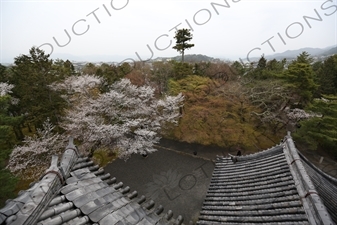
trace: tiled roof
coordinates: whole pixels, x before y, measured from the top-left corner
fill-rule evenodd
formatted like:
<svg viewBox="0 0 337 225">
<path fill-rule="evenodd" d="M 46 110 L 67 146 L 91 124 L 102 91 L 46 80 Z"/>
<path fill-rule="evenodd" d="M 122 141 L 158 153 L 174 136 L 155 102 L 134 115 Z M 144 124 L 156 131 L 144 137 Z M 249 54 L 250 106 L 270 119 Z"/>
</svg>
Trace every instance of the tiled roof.
<svg viewBox="0 0 337 225">
<path fill-rule="evenodd" d="M 289 132 L 283 143 L 270 149 L 255 154 L 244 156 L 218 157 L 209 188 L 200 213 L 198 224 L 300 224 L 327 224 L 332 225 L 334 223 L 328 212 L 329 211 L 335 220 L 337 210 L 336 209 L 336 183 L 325 183 L 316 190 L 315 185 L 325 179 L 323 175 L 318 179 L 311 181 L 310 177 L 314 178 L 318 174 L 315 170 L 307 168 L 312 164 L 302 162 Z M 321 200 L 321 196 L 327 206 L 328 211 Z M 329 192 L 324 191 L 329 188 Z"/>
<path fill-rule="evenodd" d="M 281 144 L 261 152 L 244 156 L 218 157 L 209 188 L 197 224 L 292 224 L 325 224 L 333 225 L 337 223 L 337 180 L 321 171 L 298 152 L 289 133 Z M 181 215 L 174 219 L 171 209 L 165 213 L 162 206 L 155 207 L 153 200 L 146 200 L 144 196 L 137 197 L 137 191 L 131 192 L 129 187 L 123 187 L 123 183 L 117 181 L 92 162 L 88 157 L 80 156 L 71 139 L 59 163 L 56 156 L 52 158 L 52 162 L 50 167 L 43 176 L 26 191 L 21 191 L 16 199 L 8 201 L 5 207 L 0 210 L 0 224 L 39 224 L 43 225 L 72 224 L 182 224 L 183 220 Z"/>
<path fill-rule="evenodd" d="M 0 210 L 0 224 L 37 224 L 41 225 L 72 224 L 164 224 L 182 224 L 183 219 L 180 215 L 174 220 L 172 210 L 163 213 L 163 206 L 154 207 L 155 203 L 151 200 L 146 200 L 144 196 L 137 197 L 137 191 L 131 192 L 129 187 L 124 187 L 122 182 L 117 183 L 116 178 L 112 178 L 86 157 L 81 157 L 78 152 L 71 139 L 62 157 L 60 165 L 58 163 L 58 157 L 53 157 L 51 165 L 42 178 L 25 191 L 21 191 L 16 199 L 7 201 L 6 206 Z"/>
</svg>

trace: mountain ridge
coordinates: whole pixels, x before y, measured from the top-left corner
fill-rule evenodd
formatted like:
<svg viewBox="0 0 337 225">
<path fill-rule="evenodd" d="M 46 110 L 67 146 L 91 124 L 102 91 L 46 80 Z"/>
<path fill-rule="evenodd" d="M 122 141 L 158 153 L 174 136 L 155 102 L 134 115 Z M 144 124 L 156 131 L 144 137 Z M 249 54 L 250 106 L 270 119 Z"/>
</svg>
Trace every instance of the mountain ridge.
<svg viewBox="0 0 337 225">
<path fill-rule="evenodd" d="M 298 55 L 305 51 L 309 53 L 313 57 L 323 58 L 337 53 L 337 45 L 334 45 L 323 48 L 317 48 L 309 47 L 292 50 L 287 50 L 281 53 L 276 53 L 272 55 L 263 55 L 268 60 L 273 60 L 271 59 L 281 60 L 285 58 L 289 60 L 295 59 Z M 118 63 L 130 58 L 130 57 L 119 55 L 95 55 L 79 56 L 66 53 L 55 53 L 50 56 L 54 60 L 58 59 L 65 60 L 69 60 L 73 62 L 83 62 L 104 63 L 102 62 L 111 63 Z M 185 62 L 208 62 L 233 61 L 231 62 L 238 61 L 237 59 L 229 59 L 225 57 L 213 57 L 201 54 L 185 54 Z M 158 57 L 154 59 L 149 60 L 149 62 L 162 61 L 168 61 L 172 60 L 181 61 L 181 55 L 170 57 Z M 251 57 L 249 61 L 258 61 L 261 57 Z M 2 65 L 8 66 L 14 63 L 5 63 L 5 61 Z"/>
<path fill-rule="evenodd" d="M 330 46 L 323 48 L 317 48 L 307 47 L 294 50 L 286 50 L 285 52 L 273 54 L 274 55 L 265 55 L 264 57 L 268 60 L 274 59 L 279 60 L 281 60 L 285 58 L 288 59 L 294 59 L 300 54 L 305 51 L 313 57 L 318 57 L 327 56 L 335 54 L 337 54 L 337 45 L 333 45 L 335 46 Z M 256 61 L 254 60 L 259 60 L 260 57 L 252 57 L 251 60 Z"/>
</svg>

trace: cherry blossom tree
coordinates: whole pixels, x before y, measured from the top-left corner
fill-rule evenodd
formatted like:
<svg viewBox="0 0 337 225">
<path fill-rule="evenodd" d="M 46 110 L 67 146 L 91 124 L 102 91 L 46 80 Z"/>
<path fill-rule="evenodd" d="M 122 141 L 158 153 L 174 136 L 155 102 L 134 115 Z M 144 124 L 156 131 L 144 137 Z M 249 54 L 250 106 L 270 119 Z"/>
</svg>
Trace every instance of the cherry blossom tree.
<svg viewBox="0 0 337 225">
<path fill-rule="evenodd" d="M 184 99 L 181 93 L 176 96 L 165 96 L 159 100 L 154 95 L 155 89 L 149 86 L 138 86 L 131 84 L 130 79 L 124 79 L 112 84 L 108 91 L 103 93 L 98 93 L 97 91 L 102 83 L 101 79 L 95 76 L 88 75 L 70 77 L 65 81 L 67 83 L 54 88 L 62 88 L 66 87 L 68 94 L 72 94 L 73 98 L 68 95 L 69 100 L 73 105 L 67 112 L 64 121 L 61 125 L 67 132 L 70 135 L 81 142 L 79 149 L 86 152 L 101 148 L 115 149 L 121 158 L 127 158 L 134 153 L 146 154 L 156 151 L 153 145 L 160 140 L 160 136 L 163 126 L 168 123 L 177 124 L 177 121 L 180 116 L 179 109 L 182 105 Z"/>
<path fill-rule="evenodd" d="M 24 144 L 21 146 L 16 146 L 10 155 L 10 158 L 7 167 L 11 172 L 22 177 L 22 178 L 26 180 L 31 179 L 35 179 L 41 175 L 41 171 L 43 171 L 49 167 L 52 154 L 53 155 L 60 155 L 65 146 L 66 140 L 65 136 L 55 133 L 53 133 L 54 125 L 53 126 L 48 118 L 43 124 L 43 129 L 37 129 L 37 134 L 33 136 L 26 136 L 24 140 Z"/>
<path fill-rule="evenodd" d="M 0 82 L 0 97 L 3 97 L 8 96 L 10 97 L 10 104 L 15 105 L 17 105 L 19 101 L 19 99 L 15 98 L 16 97 L 10 96 L 9 96 L 12 92 L 12 88 L 13 90 L 14 86 L 13 84 L 9 84 L 6 82 Z"/>
<path fill-rule="evenodd" d="M 66 90 L 67 94 L 76 93 L 84 93 L 91 88 L 92 88 L 96 87 L 102 83 L 102 79 L 100 77 L 93 75 L 82 75 L 80 76 L 71 76 L 66 78 L 63 82 L 53 83 L 50 87 L 56 90 L 61 89 Z"/>
<path fill-rule="evenodd" d="M 302 109 L 296 108 L 292 109 L 286 108 L 285 111 L 287 113 L 287 117 L 293 122 L 296 123 L 302 120 L 306 120 L 315 117 L 322 117 L 322 115 L 317 113 L 312 112 L 308 112 Z"/>
<path fill-rule="evenodd" d="M 12 89 L 14 88 L 14 85 L 6 83 L 7 82 L 0 82 L 0 96 L 4 96 L 8 94 L 12 93 Z"/>
<path fill-rule="evenodd" d="M 67 111 L 60 126 L 67 131 L 63 134 L 53 133 L 55 126 L 48 120 L 44 122 L 43 129 L 38 129 L 36 135 L 24 137 L 23 146 L 16 146 L 11 153 L 7 168 L 13 173 L 20 176 L 24 179 L 35 179 L 40 175 L 44 168 L 48 167 L 52 155 L 60 155 L 66 143 L 66 136 L 72 136 L 80 142 L 79 149 L 87 153 L 98 148 L 111 149 L 117 151 L 120 157 L 127 158 L 134 153 L 146 154 L 156 151 L 153 145 L 159 141 L 163 126 L 169 123 L 177 124 L 177 120 L 180 116 L 179 109 L 182 105 L 183 100 L 183 96 L 180 94 L 176 96 L 166 96 L 160 99 L 155 98 L 154 92 L 154 88 L 147 86 L 136 86 L 131 84 L 130 80 L 124 79 L 113 84 L 107 92 L 100 93 L 99 88 L 102 83 L 101 78 L 91 75 L 84 75 L 80 76 L 73 76 L 66 78 L 64 82 L 55 83 L 49 88 L 66 91 L 63 96 L 68 102 L 70 107 Z M 10 92 L 11 86 L 1 84 L 0 87 L 1 94 Z"/>
<path fill-rule="evenodd" d="M 7 167 L 11 172 L 26 180 L 38 178 L 44 170 L 49 167 L 52 155 L 60 155 L 66 145 L 66 134 L 59 134 L 54 132 L 55 127 L 48 118 L 43 124 L 43 129 L 37 129 L 37 133 L 33 136 L 26 136 L 21 146 L 17 146 L 12 150 Z M 69 77 L 62 82 L 52 84 L 49 87 L 55 90 L 65 90 L 65 94 L 63 98 L 67 99 L 69 104 L 75 104 L 80 98 L 82 102 L 84 102 L 83 98 L 87 99 L 90 94 L 86 92 L 100 84 L 101 82 L 100 78 L 93 76 L 84 75 L 79 79 L 74 76 Z M 7 93 L 11 93 L 11 89 L 15 86 L 5 83 L 0 83 L 0 96 L 6 95 Z"/>
</svg>

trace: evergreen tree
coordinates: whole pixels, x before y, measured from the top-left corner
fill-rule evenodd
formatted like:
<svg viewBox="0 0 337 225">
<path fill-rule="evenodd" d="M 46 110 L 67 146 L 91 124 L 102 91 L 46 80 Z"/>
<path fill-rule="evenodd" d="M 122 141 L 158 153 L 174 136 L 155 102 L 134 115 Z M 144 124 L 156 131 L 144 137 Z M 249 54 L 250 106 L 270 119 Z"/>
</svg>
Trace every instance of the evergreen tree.
<svg viewBox="0 0 337 225">
<path fill-rule="evenodd" d="M 254 78 L 264 80 L 270 78 L 270 77 L 267 70 L 266 69 L 267 61 L 264 56 L 265 55 L 262 55 L 258 62 L 256 67 L 254 71 L 252 71 L 251 76 L 252 74 Z"/>
<path fill-rule="evenodd" d="M 29 125 L 33 125 L 36 127 L 42 127 L 43 122 L 49 117 L 54 124 L 57 123 L 62 110 L 65 106 L 65 101 L 60 97 L 60 93 L 52 90 L 49 86 L 51 84 L 55 81 L 60 80 L 63 76 L 58 76 L 54 69 L 52 60 L 42 50 L 32 47 L 29 52 L 29 55 L 21 55 L 15 58 L 14 66 L 12 68 L 12 74 L 10 77 L 9 82 L 15 86 L 13 89 L 13 96 L 21 101 L 15 106 L 11 107 L 12 112 L 17 115 L 25 115 L 26 124 L 31 131 L 33 131 Z"/>
<path fill-rule="evenodd" d="M 196 75 L 202 76 L 206 76 L 206 71 L 211 67 L 211 63 L 209 62 L 198 62 L 200 63 L 195 63 L 193 69 L 193 74 Z"/>
<path fill-rule="evenodd" d="M 184 62 L 184 54 L 185 50 L 190 48 L 194 47 L 194 44 L 190 44 L 188 43 L 192 38 L 192 34 L 191 34 L 189 29 L 180 29 L 175 32 L 176 45 L 172 48 L 175 49 L 180 53 L 182 54 L 182 62 Z"/>
<path fill-rule="evenodd" d="M 168 88 L 168 81 L 171 76 L 172 76 L 173 72 L 173 67 L 172 63 L 162 62 L 154 62 L 152 65 L 151 74 L 151 78 L 150 76 L 151 81 L 155 82 L 158 91 L 161 95 L 167 92 Z"/>
<path fill-rule="evenodd" d="M 92 63 L 87 63 L 82 69 L 82 71 L 81 69 L 82 74 L 89 75 L 95 75 L 97 72 L 98 68 Z"/>
<path fill-rule="evenodd" d="M 311 64 L 313 63 L 313 59 L 308 52 L 305 51 L 303 52 L 299 55 L 297 56 L 296 60 L 293 61 L 293 63 L 300 63 Z"/>
<path fill-rule="evenodd" d="M 275 59 L 271 60 L 269 60 L 266 65 L 266 69 L 270 71 L 277 72 L 283 72 L 285 68 L 286 60 L 287 59 L 280 60 L 282 61 L 278 61 Z"/>
<path fill-rule="evenodd" d="M 337 55 L 333 55 L 328 58 L 323 62 L 316 66 L 318 67 L 318 68 L 316 72 L 317 76 L 317 81 L 320 86 L 319 89 L 319 94 L 331 94 L 336 95 L 337 93 Z"/>
<path fill-rule="evenodd" d="M 267 60 L 265 59 L 264 55 L 262 55 L 258 62 L 257 67 L 259 69 L 265 69 L 267 64 Z"/>
<path fill-rule="evenodd" d="M 181 79 L 189 75 L 192 75 L 193 73 L 193 65 L 188 63 L 172 61 L 171 62 L 173 65 L 173 78 L 176 79 Z"/>
<path fill-rule="evenodd" d="M 231 68 L 233 68 L 235 72 L 239 75 L 244 75 L 246 71 L 245 65 L 237 61 L 235 61 L 231 66 Z"/>
<path fill-rule="evenodd" d="M 7 94 L 12 90 L 13 86 L 6 83 L 0 83 L 0 183 L 2 184 L 0 187 L 0 207 L 4 206 L 4 201 L 10 197 L 14 196 L 14 191 L 16 186 L 17 178 L 12 175 L 9 171 L 5 169 L 6 165 L 6 161 L 8 160 L 11 149 L 15 143 L 15 137 L 12 132 L 14 132 L 13 127 L 20 122 L 21 118 L 19 117 L 14 117 L 9 115 L 8 108 L 11 102 L 11 97 Z"/>
<path fill-rule="evenodd" d="M 103 78 L 104 81 L 101 88 L 104 92 L 109 90 L 110 85 L 123 78 L 133 70 L 129 63 L 125 62 L 119 65 L 109 65 L 105 63 L 98 67 L 95 67 L 95 73 L 86 73 L 84 72 L 85 70 L 82 71 L 82 74 L 93 74 Z M 92 67 L 93 63 L 91 66 Z"/>
<path fill-rule="evenodd" d="M 14 144 L 12 139 L 13 129 L 12 131 L 12 126 L 17 123 L 19 118 L 13 117 L 8 115 L 8 109 L 10 102 L 10 96 L 6 95 L 4 96 L 0 96 L 0 160 L 0 168 L 4 168 L 4 160 L 7 159 L 10 152 L 10 147 Z"/>
<path fill-rule="evenodd" d="M 300 122 L 300 127 L 294 135 L 294 138 L 298 141 L 303 143 L 307 145 L 310 149 L 324 151 L 334 155 L 335 159 L 337 159 L 337 129 L 336 131 L 337 123 L 337 96 L 324 96 L 324 99 L 315 100 L 312 105 L 307 109 L 317 113 L 317 116 L 310 119 L 306 120 Z"/>
<path fill-rule="evenodd" d="M 53 62 L 51 74 L 52 72 L 54 75 L 55 76 L 59 78 L 59 79 L 63 79 L 69 76 L 76 74 L 76 72 L 74 66 L 69 60 L 64 61 L 62 60 L 58 59 Z"/>
<path fill-rule="evenodd" d="M 6 82 L 7 81 L 6 78 L 7 80 L 6 75 L 6 70 L 7 68 L 0 63 L 0 82 Z"/>
<path fill-rule="evenodd" d="M 291 90 L 295 96 L 298 96 L 298 103 L 303 106 L 307 105 L 312 99 L 313 98 L 313 94 L 317 88 L 318 87 L 317 85 L 314 81 L 314 72 L 311 65 L 306 63 L 295 62 L 291 64 L 290 64 L 288 68 L 285 72 L 283 77 L 286 81 L 287 82 L 286 86 L 288 86 Z"/>
<path fill-rule="evenodd" d="M 256 65 L 256 68 L 251 69 L 247 75 L 255 79 L 262 80 L 270 79 L 274 79 L 280 77 L 283 72 L 285 68 L 286 59 L 281 60 L 283 61 L 278 61 L 275 59 L 268 61 L 265 58 L 263 54 Z"/>
</svg>

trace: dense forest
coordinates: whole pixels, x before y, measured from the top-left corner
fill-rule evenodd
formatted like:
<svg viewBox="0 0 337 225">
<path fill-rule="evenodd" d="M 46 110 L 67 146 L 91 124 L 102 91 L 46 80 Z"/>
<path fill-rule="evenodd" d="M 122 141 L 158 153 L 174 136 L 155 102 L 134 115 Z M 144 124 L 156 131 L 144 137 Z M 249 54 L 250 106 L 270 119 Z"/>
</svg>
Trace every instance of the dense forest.
<svg viewBox="0 0 337 225">
<path fill-rule="evenodd" d="M 1 204 L 30 182 L 38 177 L 49 164 L 51 155 L 62 153 L 68 137 L 73 135 L 81 152 L 94 155 L 98 151 L 106 152 L 110 156 L 115 156 L 127 158 L 133 153 L 146 154 L 155 150 L 154 144 L 162 137 L 193 143 L 243 149 L 246 153 L 259 151 L 280 143 L 287 130 L 291 130 L 298 147 L 326 154 L 337 160 L 337 55 L 330 56 L 323 61 L 315 61 L 304 51 L 294 61 L 281 60 L 266 60 L 263 55 L 256 63 L 194 62 L 185 63 L 176 61 L 127 63 L 110 65 L 105 63 L 98 65 L 89 62 L 78 72 L 70 61 L 53 60 L 41 50 L 32 47 L 28 54 L 16 57 L 13 65 L 7 67 L 0 65 L 0 178 L 2 184 L 0 188 L 0 198 Z"/>
</svg>

